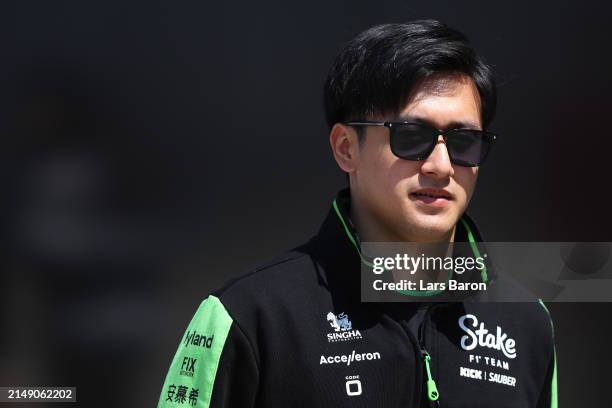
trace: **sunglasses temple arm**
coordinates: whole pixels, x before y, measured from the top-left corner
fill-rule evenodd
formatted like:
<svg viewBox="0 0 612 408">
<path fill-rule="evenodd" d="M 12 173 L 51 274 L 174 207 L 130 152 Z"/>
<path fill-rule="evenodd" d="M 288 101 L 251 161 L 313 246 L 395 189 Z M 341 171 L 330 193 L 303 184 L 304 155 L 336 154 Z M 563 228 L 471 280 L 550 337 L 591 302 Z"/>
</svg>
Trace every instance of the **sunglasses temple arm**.
<svg viewBox="0 0 612 408">
<path fill-rule="evenodd" d="M 346 125 L 353 126 L 385 126 L 385 122 L 347 122 Z"/>
</svg>

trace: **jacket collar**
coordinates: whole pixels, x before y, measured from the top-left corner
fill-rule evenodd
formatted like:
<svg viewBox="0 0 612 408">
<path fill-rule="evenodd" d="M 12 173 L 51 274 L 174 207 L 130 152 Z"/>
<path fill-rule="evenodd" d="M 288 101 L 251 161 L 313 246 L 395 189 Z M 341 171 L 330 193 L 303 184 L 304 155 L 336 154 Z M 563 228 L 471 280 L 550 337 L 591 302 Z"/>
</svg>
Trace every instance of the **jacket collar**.
<svg viewBox="0 0 612 408">
<path fill-rule="evenodd" d="M 339 277 L 337 284 L 343 285 L 347 289 L 346 285 L 359 284 L 360 279 L 355 279 L 355 276 L 360 276 L 360 262 L 367 262 L 361 251 L 361 246 L 358 232 L 350 218 L 350 190 L 346 188 L 339 192 L 332 203 L 331 207 L 316 236 L 307 244 L 315 259 L 323 268 L 324 273 L 320 273 L 320 277 L 324 283 L 330 284 L 333 279 L 329 272 Z M 474 257 L 479 256 L 486 252 L 481 234 L 474 221 L 468 214 L 464 213 L 457 224 L 455 235 L 455 242 L 468 242 Z M 485 282 L 492 281 L 495 275 L 493 266 L 488 258 L 486 268 L 478 279 Z M 359 294 L 359 288 L 355 288 Z"/>
</svg>

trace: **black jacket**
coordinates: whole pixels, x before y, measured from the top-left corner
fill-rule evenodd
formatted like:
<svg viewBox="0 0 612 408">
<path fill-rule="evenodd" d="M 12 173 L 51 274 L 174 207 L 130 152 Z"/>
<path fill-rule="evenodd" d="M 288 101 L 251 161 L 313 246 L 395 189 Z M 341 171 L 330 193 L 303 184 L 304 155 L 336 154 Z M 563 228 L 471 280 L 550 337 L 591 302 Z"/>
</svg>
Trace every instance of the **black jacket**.
<svg viewBox="0 0 612 408">
<path fill-rule="evenodd" d="M 304 245 L 231 282 L 205 299 L 189 325 L 169 369 L 157 407 L 421 407 L 440 406 L 446 408 L 471 407 L 557 407 L 556 368 L 552 323 L 542 302 L 498 303 L 465 301 L 444 303 L 360 303 L 360 258 L 356 247 L 358 243 L 348 221 L 348 194 L 346 190 L 340 193 L 317 235 Z M 464 240 L 470 232 L 478 242 L 482 240 L 474 223 L 465 215 L 457 225 L 456 240 Z M 498 294 L 519 289 L 501 279 L 491 281 Z"/>
</svg>

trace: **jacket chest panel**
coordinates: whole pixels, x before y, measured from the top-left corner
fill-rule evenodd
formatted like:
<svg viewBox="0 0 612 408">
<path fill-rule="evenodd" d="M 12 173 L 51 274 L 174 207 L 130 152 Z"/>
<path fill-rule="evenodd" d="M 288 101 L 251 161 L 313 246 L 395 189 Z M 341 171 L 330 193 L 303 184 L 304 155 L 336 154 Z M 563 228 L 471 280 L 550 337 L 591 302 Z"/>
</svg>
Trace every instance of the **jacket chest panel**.
<svg viewBox="0 0 612 408">
<path fill-rule="evenodd" d="M 442 406 L 454 408 L 465 407 L 520 407 L 535 406 L 537 399 L 536 391 L 529 380 L 533 375 L 529 368 L 530 355 L 524 350 L 530 347 L 519 334 L 518 328 L 512 319 L 501 319 L 497 316 L 476 311 L 472 311 L 446 317 L 442 322 L 438 322 L 437 327 L 429 329 L 429 346 L 432 356 L 432 371 L 440 392 Z"/>
<path fill-rule="evenodd" d="M 321 316 L 321 325 L 318 321 L 301 326 L 290 348 L 275 357 L 277 368 L 279 360 L 283 361 L 279 370 L 274 375 L 287 386 L 295 390 L 295 404 L 302 406 L 370 407 L 374 406 L 397 407 L 411 406 L 416 397 L 417 381 L 416 375 L 418 363 L 415 358 L 414 346 L 399 326 L 392 327 L 384 323 L 379 322 L 369 327 L 356 324 L 356 320 L 352 320 L 346 315 L 335 315 L 331 314 Z"/>
</svg>

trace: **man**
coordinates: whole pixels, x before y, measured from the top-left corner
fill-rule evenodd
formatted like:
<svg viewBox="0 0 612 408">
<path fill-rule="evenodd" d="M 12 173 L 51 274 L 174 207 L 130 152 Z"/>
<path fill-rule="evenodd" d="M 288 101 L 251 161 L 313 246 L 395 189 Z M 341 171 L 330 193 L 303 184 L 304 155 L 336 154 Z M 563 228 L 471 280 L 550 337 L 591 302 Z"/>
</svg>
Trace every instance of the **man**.
<svg viewBox="0 0 612 408">
<path fill-rule="evenodd" d="M 473 221 L 464 213 L 473 193 L 479 168 L 496 136 L 486 131 L 495 111 L 495 86 L 490 69 L 474 52 L 462 34 L 436 21 L 420 21 L 372 27 L 351 41 L 332 64 L 325 86 L 325 104 L 333 155 L 340 168 L 348 174 L 349 188 L 339 192 L 318 234 L 306 244 L 230 283 L 204 300 L 189 325 L 170 368 L 160 396 L 159 407 L 176 407 L 190 404 L 201 407 L 556 407 L 556 367 L 551 321 L 541 302 L 505 303 L 474 302 L 368 303 L 360 301 L 361 242 L 471 242 L 476 250 L 481 237 Z M 519 290 L 500 279 L 494 285 L 498 293 Z"/>
</svg>

